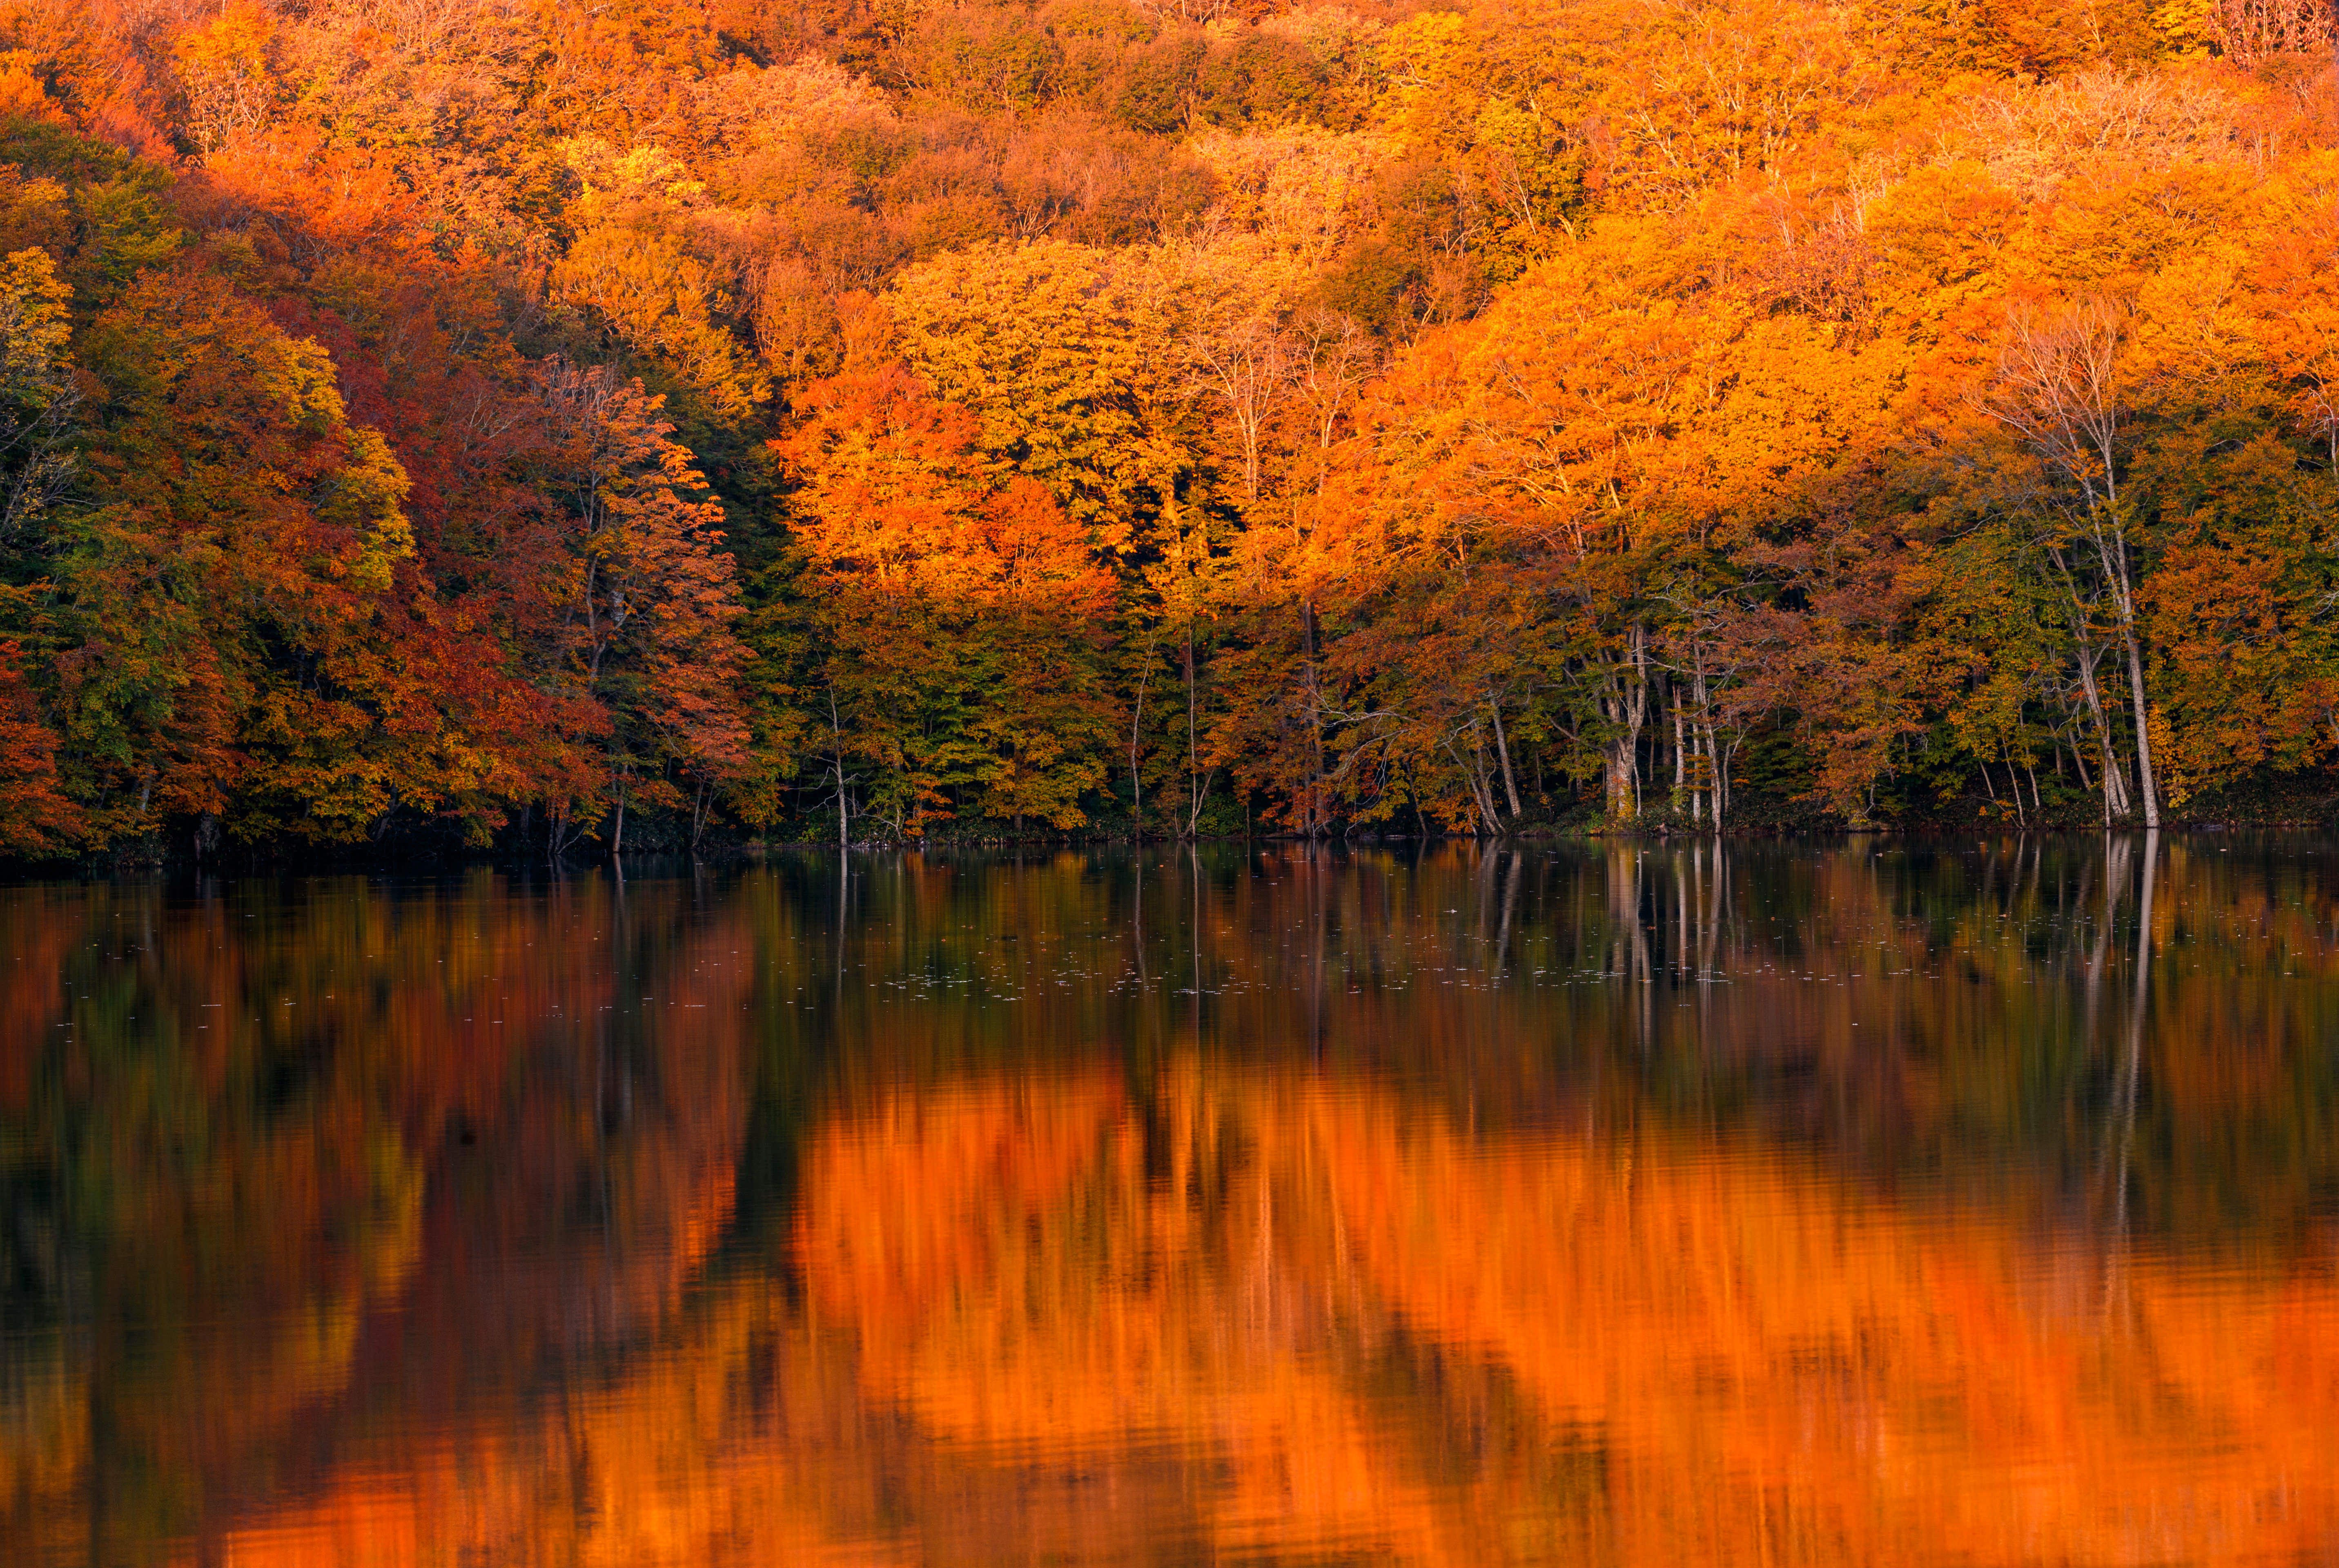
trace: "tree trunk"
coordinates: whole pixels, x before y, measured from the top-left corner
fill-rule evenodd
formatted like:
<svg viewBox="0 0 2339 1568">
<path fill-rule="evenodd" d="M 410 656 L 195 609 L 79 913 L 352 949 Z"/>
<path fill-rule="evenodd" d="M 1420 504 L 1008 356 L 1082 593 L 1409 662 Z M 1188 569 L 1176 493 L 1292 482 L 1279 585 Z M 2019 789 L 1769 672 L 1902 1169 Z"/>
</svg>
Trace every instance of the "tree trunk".
<svg viewBox="0 0 2339 1568">
<path fill-rule="evenodd" d="M 1505 735 L 1500 715 L 1498 700 L 1490 699 L 1490 709 L 1493 715 L 1494 730 L 1497 743 L 1502 774 L 1511 815 L 1515 823 L 1522 814 L 1520 799 L 1517 792 Z"/>
<path fill-rule="evenodd" d="M 2123 622 L 2122 629 L 2133 698 L 2139 788 L 2147 829 L 2160 827 L 2160 808 L 2148 731 L 2148 707 L 2140 651 L 2130 614 Z"/>
<path fill-rule="evenodd" d="M 2083 625 L 2084 612 L 2074 606 L 2082 618 L 2075 623 L 2082 694 L 2099 742 L 2104 824 L 2108 826 L 2114 818 L 2127 815 L 2128 808 L 2124 769 L 2118 756 L 2116 741 L 2096 678 L 2096 658 Z"/>
<path fill-rule="evenodd" d="M 1140 739 L 1141 733 L 1142 709 L 1150 674 L 1155 645 L 1149 643 L 1145 656 L 1146 662 L 1136 695 L 1133 715 L 1130 755 L 1132 786 L 1132 834 L 1136 843 L 1142 843 L 1142 810 Z"/>
<path fill-rule="evenodd" d="M 1730 795 L 1729 765 L 1736 745 L 1726 750 L 1719 745 L 1718 725 L 1707 725 L 1703 726 L 1705 749 L 1711 778 L 1710 788 L 1712 805 L 1712 832 L 1719 835 L 1724 824 Z"/>
<path fill-rule="evenodd" d="M 1646 660 L 1643 629 L 1637 624 L 1630 630 L 1630 672 L 1611 675 L 1609 694 L 1603 702 L 1611 724 L 1617 731 L 1607 745 L 1607 815 L 1613 823 L 1636 819 L 1639 803 L 1638 757 L 1640 735 L 1647 714 Z"/>
<path fill-rule="evenodd" d="M 1689 695 L 1698 706 L 1698 721 L 1690 726 L 1705 750 L 1705 797 L 1714 804 L 1714 834 L 1722 831 L 1722 764 L 1714 740 L 1713 706 L 1708 706 L 1705 690 L 1705 660 L 1699 660 L 1696 674 L 1691 674 Z M 1690 810 L 1697 810 L 1692 802 Z"/>
<path fill-rule="evenodd" d="M 1683 715 L 1677 697 L 1672 705 L 1673 774 L 1671 805 L 1677 815 L 1681 811 L 1686 788 L 1686 760 L 1684 753 L 1684 730 Z"/>
<path fill-rule="evenodd" d="M 1487 836 L 1499 820 L 1482 762 L 1483 749 L 1473 738 L 1471 754 L 1466 759 L 1458 750 L 1455 738 L 1449 737 L 1445 743 L 1471 792 L 1474 814 L 1473 833 L 1478 836 Z"/>
<path fill-rule="evenodd" d="M 1192 838 L 1198 831 L 1199 806 L 1198 753 L 1196 725 L 1195 651 L 1190 623 L 1184 641 L 1183 664 L 1188 715 L 1189 806 L 1188 837 Z"/>
<path fill-rule="evenodd" d="M 1699 726 L 1701 743 L 1705 764 L 1705 795 L 1712 807 L 1711 814 L 1714 831 L 1719 832 L 1723 819 L 1722 783 L 1719 765 L 1716 760 L 1717 751 L 1712 727 L 1709 725 Z"/>
<path fill-rule="evenodd" d="M 1640 737 L 1647 715 L 1650 686 L 1648 657 L 1644 628 L 1636 623 L 1632 629 L 1630 640 L 1634 667 L 1633 705 L 1630 754 L 1632 767 L 1633 809 L 1635 819 L 1642 814 L 1643 805 L 1640 761 Z"/>
<path fill-rule="evenodd" d="M 1311 598 L 1302 600 L 1303 645 L 1311 754 L 1311 768 L 1307 804 L 1302 818 L 1304 830 L 1310 840 L 1322 835 L 1328 815 L 1323 797 L 1322 703 L 1317 666 L 1316 614 Z"/>
<path fill-rule="evenodd" d="M 2108 509 L 2096 513 L 2096 541 L 2118 616 L 2119 631 L 2128 668 L 2136 728 L 2135 742 L 2141 804 L 2147 829 L 2160 826 L 2160 806 L 2148 730 L 2148 707 L 2125 537 L 2126 515 L 2107 480 Z M 2110 472 L 2108 451 L 2105 457 L 2107 476 Z M 2103 519 L 2108 515 L 2107 529 Z"/>
</svg>

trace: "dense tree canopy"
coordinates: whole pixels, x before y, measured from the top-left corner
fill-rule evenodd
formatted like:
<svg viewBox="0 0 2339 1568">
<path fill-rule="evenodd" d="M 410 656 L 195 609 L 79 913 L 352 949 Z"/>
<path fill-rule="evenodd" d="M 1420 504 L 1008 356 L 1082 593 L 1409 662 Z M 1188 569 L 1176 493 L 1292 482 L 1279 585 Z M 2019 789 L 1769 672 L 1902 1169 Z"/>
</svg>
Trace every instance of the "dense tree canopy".
<svg viewBox="0 0 2339 1568">
<path fill-rule="evenodd" d="M 1062 0 L 933 4 L 351 0 L 0 2 L 0 854 L 208 853 L 229 843 L 500 844 L 534 853 L 697 843 L 707 832 L 844 837 L 1418 827 L 1490 833 L 1583 818 L 1727 826 L 1753 797 L 1819 820 L 2162 821 L 2324 765 L 2339 747 L 2339 93 L 2327 0 L 1940 7 L 1874 0 L 1472 0 L 1456 9 Z"/>
</svg>

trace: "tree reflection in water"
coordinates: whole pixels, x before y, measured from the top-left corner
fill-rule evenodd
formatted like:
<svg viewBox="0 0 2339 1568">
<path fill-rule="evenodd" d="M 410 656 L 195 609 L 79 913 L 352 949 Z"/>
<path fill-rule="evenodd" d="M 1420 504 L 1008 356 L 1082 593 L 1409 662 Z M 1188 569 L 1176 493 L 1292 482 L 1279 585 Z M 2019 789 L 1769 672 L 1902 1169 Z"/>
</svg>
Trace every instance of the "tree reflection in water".
<svg viewBox="0 0 2339 1568">
<path fill-rule="evenodd" d="M 43 1561 L 259 1563 L 1150 1561 L 2308 1561 L 2339 1540 L 2339 1293 L 2325 1202 L 2339 1168 L 2330 1040 L 2339 999 L 2332 864 L 2320 846 L 2134 838 L 1920 846 L 1162 854 L 1011 862 L 804 859 L 733 876 L 18 889 L 2 895 L 0 1533 Z"/>
</svg>

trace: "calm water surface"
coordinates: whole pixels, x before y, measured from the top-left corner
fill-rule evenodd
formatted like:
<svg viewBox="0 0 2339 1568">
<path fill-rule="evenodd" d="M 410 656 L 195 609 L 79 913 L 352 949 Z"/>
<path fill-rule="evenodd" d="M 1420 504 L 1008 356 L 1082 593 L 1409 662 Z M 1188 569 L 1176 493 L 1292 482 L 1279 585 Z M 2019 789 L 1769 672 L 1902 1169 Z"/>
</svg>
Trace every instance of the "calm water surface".
<svg viewBox="0 0 2339 1568">
<path fill-rule="evenodd" d="M 2339 844 L 2214 837 L 1953 844 L 1047 857 L 1012 861 L 813 857 L 743 873 L 34 886 L 0 890 L 0 1559 L 28 1563 L 2146 1563 L 2339 1560 Z"/>
</svg>

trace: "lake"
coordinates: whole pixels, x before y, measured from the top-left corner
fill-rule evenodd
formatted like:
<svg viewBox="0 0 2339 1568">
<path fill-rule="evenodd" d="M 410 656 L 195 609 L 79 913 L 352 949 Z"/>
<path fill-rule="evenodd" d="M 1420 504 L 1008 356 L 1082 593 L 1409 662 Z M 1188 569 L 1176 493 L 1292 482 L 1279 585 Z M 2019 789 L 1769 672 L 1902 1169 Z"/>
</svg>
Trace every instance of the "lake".
<svg viewBox="0 0 2339 1568">
<path fill-rule="evenodd" d="M 23 884 L 0 890 L 0 1553 L 26 1564 L 2330 1563 L 2339 1542 L 2339 844 L 2210 834 L 1742 845 L 1231 847 L 989 859 L 808 855 L 742 870 Z"/>
</svg>

